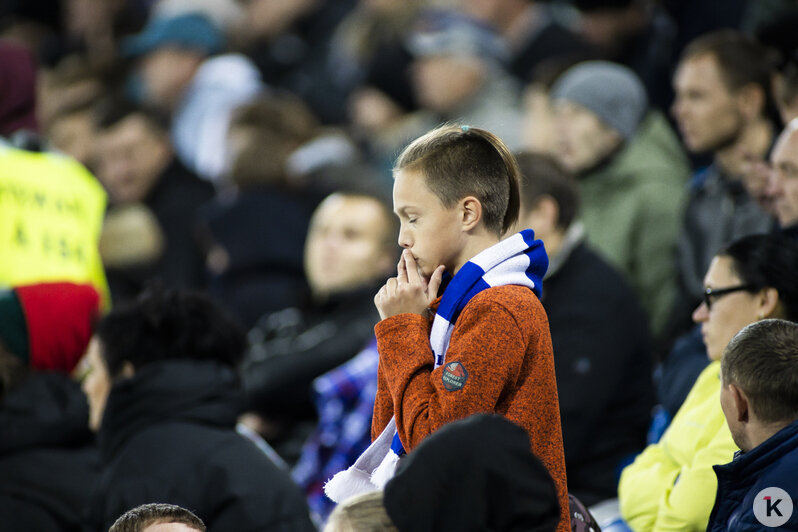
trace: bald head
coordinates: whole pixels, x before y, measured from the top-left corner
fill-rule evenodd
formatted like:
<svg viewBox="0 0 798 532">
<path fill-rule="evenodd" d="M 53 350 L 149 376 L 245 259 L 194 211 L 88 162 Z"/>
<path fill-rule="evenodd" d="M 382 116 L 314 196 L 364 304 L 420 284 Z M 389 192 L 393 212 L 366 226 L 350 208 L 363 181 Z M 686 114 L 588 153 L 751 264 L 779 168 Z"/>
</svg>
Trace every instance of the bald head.
<svg viewBox="0 0 798 532">
<path fill-rule="evenodd" d="M 769 182 L 768 193 L 773 203 L 773 208 L 781 227 L 787 227 L 798 223 L 798 119 L 793 119 L 785 128 L 780 135 L 771 153 L 771 160 L 772 168 Z"/>
</svg>

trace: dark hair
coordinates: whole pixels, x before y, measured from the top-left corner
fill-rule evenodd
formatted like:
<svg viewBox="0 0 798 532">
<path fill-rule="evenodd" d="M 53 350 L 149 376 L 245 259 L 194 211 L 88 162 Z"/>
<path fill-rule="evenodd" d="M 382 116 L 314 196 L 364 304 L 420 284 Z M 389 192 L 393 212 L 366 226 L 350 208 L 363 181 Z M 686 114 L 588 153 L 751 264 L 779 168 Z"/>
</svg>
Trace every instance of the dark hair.
<svg viewBox="0 0 798 532">
<path fill-rule="evenodd" d="M 718 256 L 727 256 L 732 259 L 732 268 L 743 284 L 750 285 L 752 292 L 771 287 L 777 290 L 783 315 L 782 317 L 791 321 L 798 321 L 798 242 L 791 238 L 781 234 L 758 234 L 744 237 L 733 242 L 720 252 Z"/>
<path fill-rule="evenodd" d="M 520 170 L 521 180 L 521 204 L 525 210 L 532 210 L 538 203 L 541 197 L 545 195 L 551 196 L 558 205 L 558 213 L 557 226 L 562 229 L 567 229 L 578 216 L 580 199 L 578 186 L 574 178 L 557 160 L 550 156 L 538 153 L 528 152 L 523 152 L 516 155 Z"/>
<path fill-rule="evenodd" d="M 790 421 L 798 419 L 798 323 L 776 319 L 767 319 L 750 324 L 737 333 L 725 349 L 721 362 L 721 369 L 724 386 L 732 383 L 739 387 L 750 400 L 752 410 L 759 419 L 767 423 Z"/>
<path fill-rule="evenodd" d="M 184 524 L 201 532 L 206 532 L 206 527 L 202 520 L 189 510 L 176 505 L 161 503 L 152 503 L 139 506 L 128 511 L 118 518 L 110 528 L 108 532 L 140 532 L 150 525 L 174 523 Z"/>
<path fill-rule="evenodd" d="M 700 36 L 688 44 L 684 50 L 680 62 L 695 58 L 703 55 L 712 55 L 716 61 L 727 89 L 731 91 L 736 91 L 751 83 L 758 85 L 762 88 L 767 105 L 771 95 L 771 75 L 774 63 L 772 54 L 758 42 L 737 30 L 723 29 Z"/>
<path fill-rule="evenodd" d="M 147 107 L 138 105 L 124 98 L 116 97 L 108 97 L 94 104 L 92 111 L 92 116 L 95 126 L 100 130 L 110 129 L 132 115 L 141 116 L 152 131 L 163 134 L 169 130 L 169 125 L 168 118 L 162 113 L 154 109 Z"/>
<path fill-rule="evenodd" d="M 129 362 L 137 369 L 149 363 L 173 359 L 214 360 L 232 366 L 238 363 L 246 346 L 245 334 L 242 328 L 218 305 L 205 294 L 185 290 L 163 289 L 158 286 L 150 286 L 136 299 L 118 306 L 100 321 L 96 334 L 102 344 L 102 351 L 110 376 L 119 375 L 125 362 Z"/>
<path fill-rule="evenodd" d="M 468 126 L 444 125 L 418 138 L 405 148 L 398 158 L 393 172 L 404 170 L 420 171 L 428 187 L 438 198 L 444 207 L 449 208 L 462 198 L 470 195 L 476 197 L 482 205 L 484 223 L 487 229 L 501 236 L 511 228 L 518 217 L 520 202 L 519 193 L 519 171 L 517 162 L 504 143 L 496 136 L 485 130 Z"/>
</svg>

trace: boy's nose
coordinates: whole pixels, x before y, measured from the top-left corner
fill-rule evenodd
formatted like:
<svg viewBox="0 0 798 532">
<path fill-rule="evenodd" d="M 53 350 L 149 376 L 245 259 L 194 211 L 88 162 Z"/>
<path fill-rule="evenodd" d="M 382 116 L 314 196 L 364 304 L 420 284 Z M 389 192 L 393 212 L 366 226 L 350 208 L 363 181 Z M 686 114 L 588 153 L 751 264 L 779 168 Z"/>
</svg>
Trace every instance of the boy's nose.
<svg viewBox="0 0 798 532">
<path fill-rule="evenodd" d="M 411 243 L 406 233 L 407 232 L 402 229 L 401 228 L 399 233 L 398 240 L 398 245 L 403 248 L 409 248 L 411 244 Z"/>
</svg>

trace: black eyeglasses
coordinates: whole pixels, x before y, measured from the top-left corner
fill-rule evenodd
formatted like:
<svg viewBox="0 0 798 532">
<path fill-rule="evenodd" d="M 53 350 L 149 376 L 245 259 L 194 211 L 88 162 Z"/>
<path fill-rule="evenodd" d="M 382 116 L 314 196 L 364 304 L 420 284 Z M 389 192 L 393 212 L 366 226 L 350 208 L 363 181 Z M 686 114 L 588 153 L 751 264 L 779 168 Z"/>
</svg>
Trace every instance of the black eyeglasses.
<svg viewBox="0 0 798 532">
<path fill-rule="evenodd" d="M 746 291 L 755 289 L 754 285 L 747 284 L 717 289 L 710 288 L 706 288 L 703 293 L 703 300 L 708 310 L 710 310 L 714 300 L 728 294 L 740 291 Z"/>
</svg>

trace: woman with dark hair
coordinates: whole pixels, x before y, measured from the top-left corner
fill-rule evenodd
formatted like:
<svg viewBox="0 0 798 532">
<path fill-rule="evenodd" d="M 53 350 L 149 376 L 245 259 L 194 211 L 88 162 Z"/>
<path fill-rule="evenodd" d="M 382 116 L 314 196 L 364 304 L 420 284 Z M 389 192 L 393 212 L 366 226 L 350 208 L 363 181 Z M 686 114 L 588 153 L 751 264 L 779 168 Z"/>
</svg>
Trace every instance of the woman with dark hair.
<svg viewBox="0 0 798 532">
<path fill-rule="evenodd" d="M 256 446 L 236 433 L 235 426 L 240 404 L 235 367 L 245 347 L 243 331 L 208 298 L 197 293 L 151 289 L 129 304 L 115 309 L 100 322 L 87 354 L 90 370 L 82 386 L 89 400 L 91 427 L 97 431 L 104 468 L 95 489 L 91 515 L 92 529 L 105 530 L 126 510 L 144 503 L 165 502 L 194 510 L 211 530 L 313 530 L 303 496 L 287 475 L 276 467 Z"/>
<path fill-rule="evenodd" d="M 666 529 L 705 530 L 717 490 L 717 479 L 711 466 L 730 462 L 738 448 L 732 439 L 720 405 L 720 361 L 727 343 L 745 326 L 758 320 L 776 318 L 798 321 L 798 242 L 780 234 L 748 236 L 735 241 L 713 258 L 704 280 L 705 287 L 703 301 L 694 311 L 693 320 L 701 325 L 701 334 L 711 362 L 698 378 L 688 396 L 659 442 L 651 445 L 622 473 L 619 486 L 620 513 L 634 530 Z"/>
</svg>

